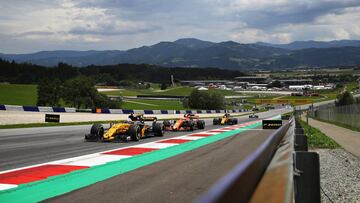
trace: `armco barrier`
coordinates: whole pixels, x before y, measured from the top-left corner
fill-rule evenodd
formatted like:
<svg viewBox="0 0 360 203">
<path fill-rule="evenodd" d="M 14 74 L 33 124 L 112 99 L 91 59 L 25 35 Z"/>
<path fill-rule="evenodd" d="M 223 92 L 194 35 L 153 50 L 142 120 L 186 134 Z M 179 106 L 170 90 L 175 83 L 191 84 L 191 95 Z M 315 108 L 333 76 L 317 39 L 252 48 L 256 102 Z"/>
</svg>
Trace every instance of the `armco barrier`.
<svg viewBox="0 0 360 203">
<path fill-rule="evenodd" d="M 213 186 L 211 189 L 198 199 L 198 203 L 248 202 L 253 203 L 261 202 L 274 203 L 321 203 L 320 186 L 320 168 L 319 155 L 315 152 L 307 152 L 307 148 L 301 150 L 296 150 L 296 132 L 303 133 L 298 117 L 291 120 L 280 128 L 271 134 L 257 149 Z"/>
<path fill-rule="evenodd" d="M 225 176 L 217 183 L 203 196 L 198 200 L 198 203 L 208 203 L 243 202 L 249 202 L 251 196 L 272 158 L 277 149 L 278 145 L 284 136 L 287 132 L 290 126 L 291 121 L 290 121 L 269 135 L 265 142 L 264 142 L 251 154 L 242 162 L 238 165 L 229 173 Z"/>
<path fill-rule="evenodd" d="M 99 113 L 110 114 L 128 114 L 132 113 L 139 114 L 183 114 L 187 113 L 196 114 L 206 114 L 223 113 L 227 112 L 229 113 L 233 113 L 248 112 L 249 110 L 242 109 L 234 110 L 140 110 L 118 109 L 109 109 L 105 108 L 99 109 L 81 109 L 62 107 L 52 107 L 32 106 L 28 106 L 6 105 L 1 105 L 0 103 L 0 110 L 12 111 L 16 111 L 39 112 L 62 112 L 66 113 L 85 112 Z"/>
</svg>

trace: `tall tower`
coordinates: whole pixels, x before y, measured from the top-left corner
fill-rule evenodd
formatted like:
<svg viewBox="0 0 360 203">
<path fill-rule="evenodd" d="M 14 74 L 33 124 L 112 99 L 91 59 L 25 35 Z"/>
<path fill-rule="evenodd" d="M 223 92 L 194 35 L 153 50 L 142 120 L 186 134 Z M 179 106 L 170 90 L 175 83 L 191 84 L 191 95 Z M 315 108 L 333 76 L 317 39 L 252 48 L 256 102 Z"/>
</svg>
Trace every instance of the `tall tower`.
<svg viewBox="0 0 360 203">
<path fill-rule="evenodd" d="M 175 87 L 174 78 L 173 74 L 172 76 L 171 74 L 171 83 L 172 87 Z"/>
</svg>

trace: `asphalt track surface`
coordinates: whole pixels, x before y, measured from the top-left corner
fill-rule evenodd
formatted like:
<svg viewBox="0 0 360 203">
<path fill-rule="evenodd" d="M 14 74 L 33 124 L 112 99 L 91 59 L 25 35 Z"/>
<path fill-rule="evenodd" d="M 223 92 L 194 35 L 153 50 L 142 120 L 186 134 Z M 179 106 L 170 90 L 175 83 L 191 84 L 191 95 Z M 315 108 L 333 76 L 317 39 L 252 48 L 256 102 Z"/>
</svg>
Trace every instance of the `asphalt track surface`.
<svg viewBox="0 0 360 203">
<path fill-rule="evenodd" d="M 191 202 L 197 199 L 201 194 L 205 192 L 215 183 L 249 155 L 261 144 L 263 143 L 274 130 L 263 130 L 258 128 L 246 131 L 214 143 L 205 146 L 170 158 L 103 181 L 97 183 L 87 187 L 47 200 L 47 202 Z M 273 116 L 284 112 L 279 110 L 274 112 L 261 113 L 260 118 Z M 239 120 L 244 123 L 249 120 L 246 116 Z M 215 128 L 211 124 L 208 129 Z"/>
<path fill-rule="evenodd" d="M 126 142 L 121 143 L 111 142 L 102 143 L 98 142 L 84 142 L 84 135 L 90 131 L 91 125 L 83 125 L 81 126 L 66 126 L 52 127 L 34 128 L 12 129 L 4 129 L 0 130 L 0 171 L 22 167 L 68 158 L 114 149 L 164 139 L 181 136 L 187 134 L 192 133 L 188 131 L 176 132 L 166 132 L 165 137 L 152 137 L 140 140 L 139 142 Z M 270 117 L 290 110 L 288 109 L 278 109 L 278 110 L 260 113 L 258 114 L 260 118 Z M 205 119 L 206 123 L 205 131 L 220 127 L 212 125 L 212 119 Z M 239 123 L 255 119 L 249 119 L 247 115 L 239 118 Z M 199 129 L 193 132 L 201 132 Z"/>
<path fill-rule="evenodd" d="M 170 158 L 100 182 L 84 188 L 47 200 L 47 202 L 146 202 L 191 202 L 197 199 L 200 195 L 208 190 L 215 183 L 243 160 L 261 144 L 273 130 L 263 130 L 259 129 L 253 129 L 205 146 Z"/>
</svg>

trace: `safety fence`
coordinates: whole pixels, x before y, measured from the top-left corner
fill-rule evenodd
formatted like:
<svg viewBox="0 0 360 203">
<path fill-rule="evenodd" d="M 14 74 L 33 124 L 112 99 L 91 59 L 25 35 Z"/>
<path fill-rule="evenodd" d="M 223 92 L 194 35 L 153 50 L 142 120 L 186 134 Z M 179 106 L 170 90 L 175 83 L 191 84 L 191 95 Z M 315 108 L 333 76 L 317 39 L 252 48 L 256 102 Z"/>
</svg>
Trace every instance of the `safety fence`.
<svg viewBox="0 0 360 203">
<path fill-rule="evenodd" d="M 360 128 L 360 104 L 352 104 L 354 105 L 338 106 L 325 106 L 315 109 L 313 109 L 315 110 L 310 112 L 310 116 L 315 118 L 318 119 L 335 123 L 337 123 L 345 125 L 356 128 Z"/>
</svg>

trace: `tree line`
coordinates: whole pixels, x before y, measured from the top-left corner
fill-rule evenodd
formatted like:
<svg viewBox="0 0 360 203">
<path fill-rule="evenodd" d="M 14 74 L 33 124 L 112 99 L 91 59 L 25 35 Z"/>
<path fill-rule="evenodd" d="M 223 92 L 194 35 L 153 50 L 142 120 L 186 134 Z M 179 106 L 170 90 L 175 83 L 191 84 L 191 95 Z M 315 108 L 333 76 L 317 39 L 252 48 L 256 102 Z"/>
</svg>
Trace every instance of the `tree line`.
<svg viewBox="0 0 360 203">
<path fill-rule="evenodd" d="M 23 84 L 38 84 L 38 91 L 37 106 L 60 106 L 65 103 L 64 105 L 79 108 L 93 108 L 97 107 L 104 108 L 120 108 L 122 101 L 112 101 L 104 95 L 97 92 L 95 84 L 141 87 L 145 88 L 149 84 L 143 82 L 152 82 L 161 84 L 161 89 L 166 89 L 170 82 L 171 74 L 175 77 L 176 83 L 180 80 L 228 79 L 232 79 L 237 76 L 244 76 L 242 72 L 230 70 L 225 70 L 214 68 L 167 68 L 144 64 L 124 64 L 104 66 L 89 66 L 82 68 L 74 67 L 64 63 L 60 63 L 55 67 L 50 68 L 26 63 L 21 64 L 0 59 L 0 82 L 5 82 Z M 224 97 L 216 93 L 207 93 L 194 90 L 191 95 L 190 98 L 186 103 L 186 107 L 197 109 L 222 109 L 224 105 Z"/>
<path fill-rule="evenodd" d="M 184 106 L 193 109 L 214 110 L 220 110 L 225 108 L 225 100 L 224 95 L 218 92 L 212 91 L 201 91 L 197 89 L 193 89 L 188 99 L 183 101 Z"/>
<path fill-rule="evenodd" d="M 58 79 L 53 80 L 45 79 L 41 80 L 37 86 L 38 90 L 38 94 L 37 103 L 38 106 L 61 106 L 60 102 L 64 102 L 67 106 L 74 107 L 78 109 L 85 108 L 120 108 L 121 104 L 121 100 L 115 101 L 111 100 L 105 95 L 99 93 L 94 86 L 93 82 L 89 77 L 79 76 L 62 82 Z"/>
<path fill-rule="evenodd" d="M 335 101 L 335 105 L 338 106 L 343 106 L 355 104 L 360 104 L 360 98 L 354 98 L 353 95 L 349 92 L 347 91 L 345 91 L 337 95 L 337 97 Z"/>
<path fill-rule="evenodd" d="M 74 67 L 64 63 L 60 63 L 55 67 L 50 68 L 26 63 L 22 63 L 20 64 L 0 59 L 0 82 L 6 82 L 24 84 L 37 84 L 44 79 L 54 80 L 58 79 L 62 82 L 66 80 L 80 76 L 85 76 L 91 78 L 96 83 L 100 83 L 108 85 L 127 85 L 140 82 L 149 82 L 169 84 L 171 75 L 173 75 L 176 81 L 183 80 L 194 80 L 217 79 L 232 79 L 237 76 L 244 76 L 244 73 L 238 71 L 213 68 L 167 68 L 153 65 L 141 64 L 124 64 L 101 66 L 95 66 L 93 65 L 81 68 Z"/>
</svg>

